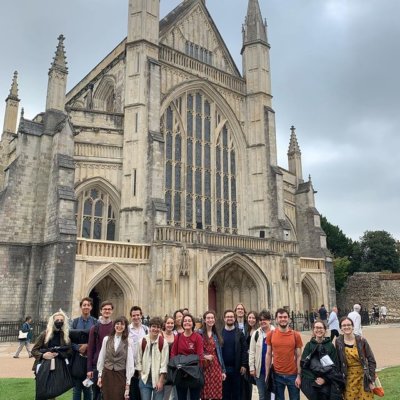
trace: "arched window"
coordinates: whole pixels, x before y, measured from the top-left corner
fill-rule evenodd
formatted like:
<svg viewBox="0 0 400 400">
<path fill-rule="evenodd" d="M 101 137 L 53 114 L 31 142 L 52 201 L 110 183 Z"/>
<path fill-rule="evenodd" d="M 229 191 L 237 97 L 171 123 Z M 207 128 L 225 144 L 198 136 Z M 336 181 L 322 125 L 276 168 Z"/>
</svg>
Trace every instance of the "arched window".
<svg viewBox="0 0 400 400">
<path fill-rule="evenodd" d="M 215 103 L 211 101 L 201 92 L 186 94 L 169 105 L 163 116 L 161 124 L 165 138 L 165 197 L 167 208 L 167 220 L 170 225 L 195 229 L 204 229 L 230 233 L 237 233 L 237 217 L 236 172 L 237 168 L 235 148 L 232 134 L 229 124 Z"/>
<path fill-rule="evenodd" d="M 76 212 L 78 231 L 78 237 L 102 240 L 115 240 L 116 234 L 116 214 L 109 195 L 97 188 L 92 188 L 83 191 L 78 199 Z"/>
</svg>

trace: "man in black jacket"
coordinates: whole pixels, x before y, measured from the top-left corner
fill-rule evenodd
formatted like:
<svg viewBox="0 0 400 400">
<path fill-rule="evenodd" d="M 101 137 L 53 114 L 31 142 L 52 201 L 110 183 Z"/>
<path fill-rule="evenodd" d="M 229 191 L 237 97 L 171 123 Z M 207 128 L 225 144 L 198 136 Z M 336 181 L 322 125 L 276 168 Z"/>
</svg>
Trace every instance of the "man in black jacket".
<svg viewBox="0 0 400 400">
<path fill-rule="evenodd" d="M 222 355 L 226 370 L 226 378 L 223 384 L 223 400 L 240 400 L 240 378 L 246 371 L 246 366 L 248 363 L 248 356 L 247 347 L 243 333 L 235 325 L 235 315 L 233 310 L 226 310 L 224 313 L 224 318 L 225 326 L 222 331 L 223 342 Z"/>
</svg>

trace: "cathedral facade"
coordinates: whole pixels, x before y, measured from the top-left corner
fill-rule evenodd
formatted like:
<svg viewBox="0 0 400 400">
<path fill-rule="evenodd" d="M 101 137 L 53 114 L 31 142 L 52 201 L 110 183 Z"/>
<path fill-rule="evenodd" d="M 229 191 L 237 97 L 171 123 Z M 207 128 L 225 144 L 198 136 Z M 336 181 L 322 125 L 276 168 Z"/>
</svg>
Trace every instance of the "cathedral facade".
<svg viewBox="0 0 400 400">
<path fill-rule="evenodd" d="M 274 309 L 284 306 L 293 311 L 309 310 L 322 304 L 333 305 L 335 300 L 332 264 L 314 200 L 312 180 L 303 180 L 301 154 L 294 127 L 291 127 L 287 169 L 277 165 L 275 118 L 272 102 L 268 38 L 258 0 L 248 0 L 247 15 L 243 16 L 242 73 L 238 70 L 203 0 L 184 0 L 161 21 L 159 0 L 129 0 L 128 36 L 119 44 L 67 94 L 66 87 L 68 73 L 63 36 L 59 37 L 56 53 L 49 72 L 46 110 L 29 121 L 22 114 L 17 128 L 19 104 L 17 78 L 15 73 L 7 102 L 0 150 L 0 301 L 0 319 L 17 320 L 27 313 L 40 320 L 60 307 L 76 315 L 80 297 L 93 296 L 96 308 L 101 300 L 110 299 L 116 304 L 116 314 L 127 314 L 133 304 L 140 304 L 146 314 L 164 315 L 184 306 L 197 316 L 207 309 L 215 309 L 219 313 L 241 301 L 250 309 Z"/>
</svg>

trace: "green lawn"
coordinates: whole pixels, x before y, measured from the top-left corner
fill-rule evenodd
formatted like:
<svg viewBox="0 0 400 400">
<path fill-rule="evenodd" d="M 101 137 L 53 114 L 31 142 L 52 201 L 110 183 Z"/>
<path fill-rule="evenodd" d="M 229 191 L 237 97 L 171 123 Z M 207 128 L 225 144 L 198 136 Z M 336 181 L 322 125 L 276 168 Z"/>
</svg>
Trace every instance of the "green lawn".
<svg viewBox="0 0 400 400">
<path fill-rule="evenodd" d="M 34 399 L 34 392 L 35 388 L 33 379 L 27 379 L 9 378 L 7 379 L 0 379 L 0 387 L 1 399 L 10 400 L 27 400 Z M 388 368 L 378 373 L 382 384 L 385 390 L 384 400 L 400 400 L 400 387 L 399 383 L 400 379 L 400 366 L 398 367 Z M 72 396 L 72 391 L 70 391 L 57 398 L 57 400 L 71 400 Z M 375 396 L 375 400 L 379 398 Z"/>
</svg>

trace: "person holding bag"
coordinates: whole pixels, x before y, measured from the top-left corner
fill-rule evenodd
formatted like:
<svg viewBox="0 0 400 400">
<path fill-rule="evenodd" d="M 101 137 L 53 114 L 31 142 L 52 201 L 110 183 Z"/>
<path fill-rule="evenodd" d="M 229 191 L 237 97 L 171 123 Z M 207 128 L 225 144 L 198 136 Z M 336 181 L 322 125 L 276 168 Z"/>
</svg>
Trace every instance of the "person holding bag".
<svg viewBox="0 0 400 400">
<path fill-rule="evenodd" d="M 203 359 L 203 341 L 201 335 L 195 332 L 194 333 L 195 321 L 191 314 L 187 314 L 183 316 L 182 323 L 183 333 L 180 333 L 174 342 L 171 352 L 171 360 L 169 364 L 170 366 L 175 357 L 181 355 L 187 356 L 192 355 L 198 355 L 198 368 L 201 368 L 201 362 Z M 176 388 L 178 400 L 186 400 L 187 398 L 188 392 L 190 392 L 190 400 L 199 400 L 201 391 L 201 381 L 199 385 L 194 387 L 188 387 L 183 381 L 176 384 Z"/>
<path fill-rule="evenodd" d="M 35 359 L 32 369 L 35 373 L 36 379 L 36 400 L 52 399 L 66 392 L 74 385 L 69 370 L 69 364 L 68 359 L 72 354 L 69 332 L 68 317 L 61 309 L 49 318 L 46 330 L 41 333 L 35 343 L 32 349 L 32 355 Z"/>
<path fill-rule="evenodd" d="M 342 399 L 342 394 L 344 387 L 344 381 L 338 371 L 338 360 L 336 350 L 329 337 L 325 337 L 327 328 L 323 321 L 316 321 L 313 325 L 313 335 L 311 339 L 306 345 L 303 351 L 301 359 L 301 390 L 309 400 L 325 400 Z M 332 397 L 333 393 L 337 397 Z"/>
<path fill-rule="evenodd" d="M 374 396 L 373 391 L 374 387 L 376 364 L 374 355 L 367 341 L 364 337 L 354 334 L 354 321 L 348 317 L 343 317 L 340 321 L 340 327 L 343 333 L 336 339 L 335 343 L 341 370 L 345 377 L 346 381 L 344 396 L 344 400 L 373 400 Z"/>
<path fill-rule="evenodd" d="M 32 321 L 32 317 L 28 315 L 25 319 L 25 321 L 22 326 L 18 336 L 19 346 L 13 358 L 19 358 L 19 355 L 23 347 L 25 346 L 28 353 L 29 358 L 33 357 L 32 356 L 29 346 L 32 339 L 32 326 L 31 328 Z"/>
</svg>

